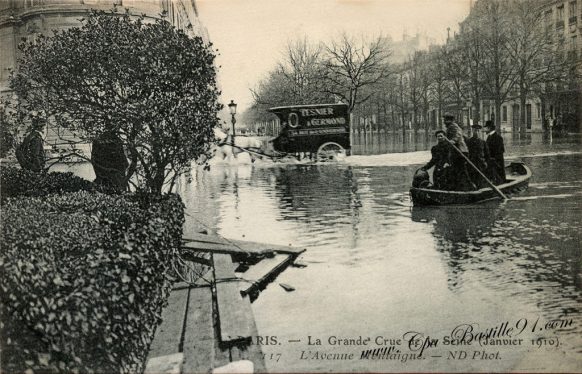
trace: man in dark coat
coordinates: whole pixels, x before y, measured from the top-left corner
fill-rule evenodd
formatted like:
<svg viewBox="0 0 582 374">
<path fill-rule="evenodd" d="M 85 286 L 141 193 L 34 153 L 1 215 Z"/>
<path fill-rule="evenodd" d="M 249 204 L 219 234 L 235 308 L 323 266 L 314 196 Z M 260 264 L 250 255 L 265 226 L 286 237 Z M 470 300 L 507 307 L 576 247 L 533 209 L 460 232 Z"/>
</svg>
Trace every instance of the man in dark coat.
<svg viewBox="0 0 582 374">
<path fill-rule="evenodd" d="M 125 155 L 122 141 L 114 131 L 106 131 L 93 141 L 91 156 L 91 160 L 96 177 L 95 183 L 105 185 L 120 191 L 125 190 L 127 186 L 125 179 L 126 170 L 129 164 Z"/>
<path fill-rule="evenodd" d="M 496 131 L 493 121 L 486 121 L 485 126 L 487 133 L 486 143 L 488 148 L 490 157 L 488 162 L 490 164 L 490 168 L 496 174 L 494 183 L 500 184 L 505 182 L 506 178 L 505 172 L 504 153 L 504 142 L 502 137 Z"/>
<path fill-rule="evenodd" d="M 443 117 L 446 128 L 446 136 L 451 146 L 449 148 L 449 159 L 451 167 L 449 173 L 449 189 L 463 191 L 475 190 L 476 186 L 472 183 L 468 172 L 466 159 L 458 152 L 460 152 L 467 157 L 469 155 L 467 146 L 465 142 L 462 130 L 460 126 L 454 122 L 454 116 L 450 114 L 445 114 Z"/>
<path fill-rule="evenodd" d="M 485 175 L 487 175 L 487 160 L 490 158 L 488 148 L 486 142 L 479 138 L 479 133 L 482 128 L 479 124 L 472 125 L 472 136 L 467 140 L 467 145 L 469 152 L 469 160 Z M 472 167 L 470 166 L 468 170 L 472 182 L 479 188 L 487 187 L 488 185 L 484 178 Z"/>
<path fill-rule="evenodd" d="M 448 189 L 447 171 L 450 165 L 449 162 L 449 145 L 446 139 L 444 131 L 440 130 L 435 132 L 435 135 L 438 141 L 436 145 L 431 148 L 431 153 L 432 157 L 430 161 L 420 169 L 426 171 L 433 167 L 434 167 L 433 176 L 433 185 L 435 189 L 444 190 Z"/>
<path fill-rule="evenodd" d="M 16 151 L 16 156 L 19 163 L 22 168 L 36 172 L 40 172 L 44 170 L 45 164 L 44 141 L 42 134 L 46 121 L 44 118 L 37 117 L 33 119 L 29 132 L 25 137 L 19 146 Z"/>
</svg>

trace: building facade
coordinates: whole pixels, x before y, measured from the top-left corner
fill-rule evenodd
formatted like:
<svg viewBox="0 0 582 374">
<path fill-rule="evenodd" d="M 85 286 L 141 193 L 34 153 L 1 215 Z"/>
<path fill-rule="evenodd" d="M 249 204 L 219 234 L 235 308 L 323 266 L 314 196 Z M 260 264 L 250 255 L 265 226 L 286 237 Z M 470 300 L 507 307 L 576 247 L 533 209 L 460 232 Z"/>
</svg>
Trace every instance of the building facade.
<svg viewBox="0 0 582 374">
<path fill-rule="evenodd" d="M 110 10 L 115 6 L 128 9 L 133 14 L 139 15 L 144 14 L 147 18 L 154 19 L 163 16 L 175 26 L 192 36 L 197 35 L 208 41 L 208 33 L 199 20 L 195 0 L 1 0 L 0 5 L 0 94 L 8 94 L 10 72 L 17 66 L 18 56 L 18 45 L 23 39 L 32 38 L 37 34 L 52 35 L 52 30 L 72 28 L 81 24 L 80 20 L 84 14 L 91 9 Z"/>
<path fill-rule="evenodd" d="M 532 9 L 533 12 L 538 12 L 542 21 L 539 25 L 552 39 L 554 46 L 555 53 L 566 61 L 566 68 L 569 72 L 565 82 L 557 83 L 548 83 L 542 93 L 530 94 L 526 101 L 525 114 L 526 127 L 528 132 L 538 132 L 547 131 L 551 125 L 557 124 L 568 131 L 578 132 L 582 123 L 582 97 L 581 93 L 582 61 L 582 0 L 540 0 L 538 9 Z M 507 132 L 518 131 L 520 122 L 521 110 L 517 88 L 511 92 L 507 101 L 502 104 L 501 111 L 500 126 L 502 131 Z M 494 104 L 484 99 L 481 103 L 480 113 L 483 121 L 494 118 Z"/>
<path fill-rule="evenodd" d="M 539 11 L 543 14 L 543 28 L 553 36 L 556 53 L 564 56 L 568 64 L 568 77 L 565 83 L 548 86 L 540 97 L 544 118 L 568 131 L 580 131 L 582 124 L 582 0 L 546 0 L 541 2 Z"/>
<path fill-rule="evenodd" d="M 190 36 L 200 36 L 205 42 L 209 41 L 208 32 L 199 20 L 195 0 L 0 0 L 0 98 L 12 97 L 9 83 L 11 72 L 17 67 L 19 56 L 18 44 L 24 39 L 31 39 L 40 34 L 48 36 L 52 35 L 53 30 L 61 30 L 82 25 L 80 19 L 91 9 L 109 11 L 116 7 L 121 11 L 127 8 L 132 15 L 145 15 L 146 21 L 165 17 L 170 23 Z M 68 131 L 57 127 L 49 126 L 45 130 L 45 147 L 49 153 L 51 149 L 58 149 L 63 142 L 76 140 L 75 136 Z M 83 154 L 89 154 L 90 148 L 88 144 L 82 144 L 77 147 Z M 24 135 L 20 132 L 18 138 Z"/>
</svg>

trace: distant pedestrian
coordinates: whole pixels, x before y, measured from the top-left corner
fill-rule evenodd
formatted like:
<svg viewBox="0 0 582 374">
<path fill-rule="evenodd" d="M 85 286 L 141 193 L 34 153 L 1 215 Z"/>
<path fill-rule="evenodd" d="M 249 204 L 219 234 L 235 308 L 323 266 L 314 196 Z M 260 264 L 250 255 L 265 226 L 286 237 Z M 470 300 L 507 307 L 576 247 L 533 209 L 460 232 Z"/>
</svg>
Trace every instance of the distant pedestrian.
<svg viewBox="0 0 582 374">
<path fill-rule="evenodd" d="M 44 128 L 47 121 L 43 118 L 37 117 L 33 119 L 29 132 L 25 137 L 20 145 L 16 148 L 16 157 L 21 167 L 28 170 L 36 172 L 40 172 L 44 170 L 45 164 L 44 140 L 43 136 Z"/>
<path fill-rule="evenodd" d="M 469 160 L 485 175 L 487 175 L 487 160 L 490 158 L 488 148 L 486 142 L 479 138 L 479 133 L 482 128 L 479 124 L 472 125 L 472 136 L 467 140 L 467 145 L 469 152 Z M 487 182 L 485 180 L 473 167 L 469 167 L 468 171 L 472 181 L 478 188 L 482 188 L 488 186 Z"/>
<path fill-rule="evenodd" d="M 486 143 L 488 148 L 490 157 L 489 156 L 490 169 L 495 171 L 494 179 L 498 179 L 494 183 L 500 184 L 506 181 L 505 169 L 504 154 L 505 151 L 503 137 L 497 133 L 495 125 L 492 121 L 486 121 L 485 126 L 487 133 Z"/>
</svg>

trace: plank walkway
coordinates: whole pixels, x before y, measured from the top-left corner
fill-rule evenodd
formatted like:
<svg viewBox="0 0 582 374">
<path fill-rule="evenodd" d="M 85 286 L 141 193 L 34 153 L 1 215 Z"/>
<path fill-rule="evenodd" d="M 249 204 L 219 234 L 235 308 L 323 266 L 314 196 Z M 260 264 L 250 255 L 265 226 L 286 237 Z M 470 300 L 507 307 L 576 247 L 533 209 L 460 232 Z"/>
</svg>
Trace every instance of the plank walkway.
<svg viewBox="0 0 582 374">
<path fill-rule="evenodd" d="M 258 335 L 249 299 L 240 295 L 239 282 L 234 276 L 235 267 L 229 255 L 217 254 L 212 256 L 216 269 L 210 275 L 216 274 L 217 278 L 212 277 L 212 282 L 216 281 L 214 288 L 202 281 L 193 286 L 180 282 L 175 284 L 168 301 L 168 305 L 162 312 L 162 323 L 157 329 L 149 353 L 145 372 L 154 374 L 167 373 L 185 374 L 194 373 L 210 373 L 213 369 L 240 360 L 248 360 L 254 363 L 254 372 L 266 372 L 266 367 L 260 346 L 250 344 L 250 338 Z"/>
<path fill-rule="evenodd" d="M 234 342 L 240 340 L 250 339 L 253 317 L 249 299 L 241 295 L 240 288 L 241 280 L 235 276 L 235 266 L 232 261 L 231 256 L 226 254 L 213 254 L 216 286 L 216 297 L 218 313 L 218 317 L 220 322 L 220 332 L 221 342 L 226 343 Z"/>
<path fill-rule="evenodd" d="M 210 373 L 213 369 L 241 360 L 247 360 L 253 363 L 255 372 L 266 372 L 265 362 L 259 345 L 251 344 L 252 338 L 258 335 L 249 297 L 259 290 L 297 258 L 305 249 L 293 247 L 226 239 L 216 235 L 194 234 L 189 238 L 183 238 L 183 249 L 189 249 L 194 257 L 183 257 L 191 261 L 212 265 L 212 269 L 201 279 L 192 284 L 181 282 L 175 283 L 168 301 L 168 305 L 162 312 L 162 323 L 157 329 L 148 356 L 146 373 Z M 233 257 L 238 259 L 242 256 L 254 255 L 264 258 L 237 277 Z M 202 252 L 211 254 L 210 259 L 195 257 Z"/>
</svg>

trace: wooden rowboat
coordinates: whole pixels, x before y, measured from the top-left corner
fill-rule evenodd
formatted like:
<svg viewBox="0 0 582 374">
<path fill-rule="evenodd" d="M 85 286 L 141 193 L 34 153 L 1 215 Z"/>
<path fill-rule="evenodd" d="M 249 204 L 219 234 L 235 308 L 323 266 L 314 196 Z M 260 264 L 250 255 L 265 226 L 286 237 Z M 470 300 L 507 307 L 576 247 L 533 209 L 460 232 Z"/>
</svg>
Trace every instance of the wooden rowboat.
<svg viewBox="0 0 582 374">
<path fill-rule="evenodd" d="M 499 198 L 499 196 L 492 188 L 488 187 L 473 191 L 448 191 L 425 188 L 417 188 L 411 187 L 410 194 L 414 206 L 465 204 L 471 204 Z M 523 163 L 519 162 L 514 162 L 506 167 L 506 182 L 497 186 L 504 194 L 509 195 L 527 189 L 532 173 L 530 169 Z"/>
</svg>

